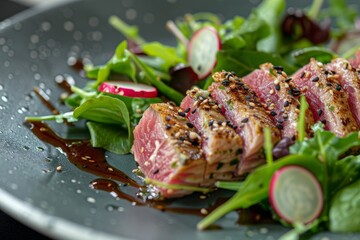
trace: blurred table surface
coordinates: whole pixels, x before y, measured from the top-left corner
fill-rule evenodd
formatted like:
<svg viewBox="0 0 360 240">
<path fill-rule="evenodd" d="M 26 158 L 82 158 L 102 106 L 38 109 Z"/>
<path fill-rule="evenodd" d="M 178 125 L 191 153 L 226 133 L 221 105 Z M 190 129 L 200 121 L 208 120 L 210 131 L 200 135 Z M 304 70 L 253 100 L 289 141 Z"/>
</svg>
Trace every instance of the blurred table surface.
<svg viewBox="0 0 360 240">
<path fill-rule="evenodd" d="M 33 230 L 29 228 L 12 218 L 5 213 L 0 210 L 0 240 L 17 240 L 21 239 L 40 240 L 47 240 L 50 239 Z M 19 0 L 15 1 L 7 0 L 0 0 L 0 21 L 1 21 L 16 14 L 29 8 L 35 4 L 38 4 L 42 1 L 36 0 Z"/>
</svg>

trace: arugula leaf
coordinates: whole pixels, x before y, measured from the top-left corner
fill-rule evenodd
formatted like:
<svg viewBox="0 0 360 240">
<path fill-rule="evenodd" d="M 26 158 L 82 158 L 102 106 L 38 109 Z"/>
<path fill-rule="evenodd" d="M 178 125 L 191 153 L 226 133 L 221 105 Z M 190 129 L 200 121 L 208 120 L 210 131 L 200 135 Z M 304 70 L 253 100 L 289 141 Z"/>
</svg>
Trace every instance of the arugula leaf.
<svg viewBox="0 0 360 240">
<path fill-rule="evenodd" d="M 290 74 L 294 73 L 297 69 L 292 65 L 278 55 L 274 54 L 256 51 L 246 50 L 222 50 L 217 53 L 217 64 L 215 67 L 214 72 L 223 70 L 230 71 L 235 71 L 238 76 L 244 76 L 249 73 L 258 68 L 262 64 L 267 62 L 271 62 L 275 65 L 279 65 L 284 67 L 284 71 Z"/>
<path fill-rule="evenodd" d="M 78 107 L 74 109 L 74 117 L 80 119 L 80 118 L 101 123 L 113 124 L 130 126 L 129 119 L 129 113 L 125 104 L 121 100 L 106 96 L 100 95 L 95 98 L 88 99 L 85 101 Z"/>
<path fill-rule="evenodd" d="M 360 178 L 360 157 L 359 155 L 357 156 L 349 156 L 336 162 L 336 164 L 334 168 L 334 173 L 331 179 L 331 192 L 333 196 L 336 193 L 341 189 L 346 186 L 352 183 Z"/>
<path fill-rule="evenodd" d="M 149 56 L 153 57 L 157 57 L 162 60 L 162 67 L 166 69 L 168 69 L 173 66 L 180 63 L 186 63 L 185 59 L 181 58 L 177 56 L 176 49 L 172 47 L 166 46 L 158 42 L 152 42 L 150 43 L 146 43 L 142 45 L 142 48 L 144 52 L 145 53 Z"/>
<path fill-rule="evenodd" d="M 337 55 L 330 50 L 323 47 L 311 46 L 313 47 L 309 47 L 295 50 L 290 53 L 293 60 L 296 65 L 301 66 L 308 64 L 311 58 L 315 58 L 316 60 L 321 62 L 323 63 L 327 63 L 331 62 L 332 59 L 337 57 Z"/>
<path fill-rule="evenodd" d="M 92 146 L 98 148 L 102 148 L 108 151 L 118 154 L 124 154 L 129 153 L 131 148 L 132 142 L 128 135 L 128 131 L 120 126 L 119 125 L 99 123 L 90 121 L 86 123 L 89 130 L 91 138 L 91 142 Z"/>
<path fill-rule="evenodd" d="M 280 23 L 281 17 L 285 9 L 286 4 L 285 0 L 264 0 L 259 6 L 256 10 L 260 17 L 267 23 L 269 27 L 270 35 L 265 38 L 258 41 L 257 46 L 257 50 L 261 51 L 277 53 L 281 43 L 281 32 Z"/>
<path fill-rule="evenodd" d="M 360 217 L 359 219 L 360 211 L 360 179 L 354 183 L 340 190 L 335 196 L 332 201 L 329 215 L 330 223 L 329 227 L 331 231 L 336 232 L 360 232 Z"/>
</svg>

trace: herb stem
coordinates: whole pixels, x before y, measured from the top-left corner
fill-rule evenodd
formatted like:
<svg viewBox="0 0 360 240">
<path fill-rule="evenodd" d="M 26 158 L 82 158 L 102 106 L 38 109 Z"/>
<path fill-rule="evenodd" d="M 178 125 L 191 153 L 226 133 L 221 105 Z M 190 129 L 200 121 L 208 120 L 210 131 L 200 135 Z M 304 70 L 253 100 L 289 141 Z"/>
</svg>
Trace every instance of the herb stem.
<svg viewBox="0 0 360 240">
<path fill-rule="evenodd" d="M 116 16 L 112 16 L 109 18 L 109 22 L 111 26 L 112 26 L 120 32 L 127 38 L 132 40 L 133 41 L 137 44 L 140 45 L 146 42 L 145 41 L 145 40 L 141 38 L 138 34 L 138 28 L 135 26 L 131 26 L 127 24 L 119 18 Z"/>
<path fill-rule="evenodd" d="M 161 81 L 157 79 L 157 77 L 131 52 L 127 50 L 125 50 L 130 57 L 137 66 L 142 70 L 144 74 L 152 85 L 156 87 L 162 94 L 179 105 L 183 99 L 184 98 L 183 94 L 180 93 L 174 89 L 170 87 Z"/>
<path fill-rule="evenodd" d="M 234 191 L 238 191 L 241 187 L 243 184 L 243 182 L 233 182 L 221 181 L 217 181 L 215 184 L 216 187 L 220 188 Z"/>
<path fill-rule="evenodd" d="M 321 7 L 323 3 L 323 0 L 313 0 L 313 2 L 308 12 L 308 16 L 313 19 L 316 19 L 320 11 Z"/>
<path fill-rule="evenodd" d="M 269 164 L 269 165 L 273 163 L 272 147 L 271 131 L 269 127 L 266 127 L 264 130 L 264 136 L 265 140 L 264 142 L 264 146 L 266 157 L 267 164 Z"/>
<path fill-rule="evenodd" d="M 304 141 L 305 135 L 305 127 L 306 123 L 305 122 L 306 112 L 308 108 L 308 104 L 305 96 L 301 96 L 300 99 L 300 111 L 298 123 L 298 141 L 300 142 Z"/>
<path fill-rule="evenodd" d="M 172 20 L 168 20 L 170 21 L 167 21 L 166 26 L 169 31 L 174 34 L 175 37 L 182 43 L 186 46 L 187 46 L 189 41 L 188 40 Z"/>
</svg>

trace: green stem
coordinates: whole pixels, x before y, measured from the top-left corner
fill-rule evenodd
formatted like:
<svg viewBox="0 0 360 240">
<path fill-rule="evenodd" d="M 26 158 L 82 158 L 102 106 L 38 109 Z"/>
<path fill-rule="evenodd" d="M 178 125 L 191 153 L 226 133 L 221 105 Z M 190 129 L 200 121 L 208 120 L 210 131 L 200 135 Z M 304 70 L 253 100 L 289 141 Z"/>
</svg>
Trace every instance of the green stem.
<svg viewBox="0 0 360 240">
<path fill-rule="evenodd" d="M 264 130 L 264 139 L 265 137 L 264 145 L 266 157 L 267 164 L 272 164 L 273 162 L 272 147 L 271 131 L 269 127 L 266 127 Z"/>
<path fill-rule="evenodd" d="M 120 32 L 127 38 L 132 40 L 133 41 L 137 44 L 140 45 L 146 42 L 145 41 L 145 40 L 138 35 L 138 28 L 135 26 L 131 26 L 127 24 L 119 18 L 116 16 L 112 16 L 109 18 L 109 22 L 111 26 L 112 26 Z"/>
<path fill-rule="evenodd" d="M 234 191 L 238 191 L 243 184 L 243 182 L 233 182 L 221 181 L 217 181 L 215 184 L 216 187 L 220 188 Z"/>
<path fill-rule="evenodd" d="M 304 140 L 306 133 L 305 129 L 306 121 L 305 123 L 306 112 L 308 108 L 308 104 L 307 104 L 305 96 L 301 96 L 300 101 L 300 111 L 297 130 L 298 130 L 298 141 L 301 142 Z"/>
<path fill-rule="evenodd" d="M 32 122 L 48 121 L 52 121 L 56 120 L 59 115 L 48 115 L 46 116 L 29 116 L 25 117 L 25 121 Z"/>
<path fill-rule="evenodd" d="M 82 98 L 91 98 L 95 96 L 96 96 L 97 93 L 95 91 L 91 92 L 84 91 L 83 89 L 79 88 L 74 85 L 71 86 L 71 91 L 77 94 Z"/>
<path fill-rule="evenodd" d="M 313 19 L 316 19 L 319 13 L 323 3 L 323 0 L 314 0 L 308 12 L 308 16 Z"/>
<path fill-rule="evenodd" d="M 133 61 L 143 72 L 151 84 L 157 88 L 162 94 L 179 105 L 183 99 L 184 97 L 183 95 L 174 89 L 170 87 L 157 78 L 132 52 L 125 50 L 130 57 Z"/>
</svg>

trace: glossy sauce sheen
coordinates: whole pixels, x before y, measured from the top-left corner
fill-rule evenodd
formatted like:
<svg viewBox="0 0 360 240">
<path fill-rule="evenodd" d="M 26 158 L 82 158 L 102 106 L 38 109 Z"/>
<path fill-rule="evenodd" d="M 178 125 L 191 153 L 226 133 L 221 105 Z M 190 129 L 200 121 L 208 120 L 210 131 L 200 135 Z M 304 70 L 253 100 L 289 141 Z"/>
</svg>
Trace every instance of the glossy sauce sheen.
<svg viewBox="0 0 360 240">
<path fill-rule="evenodd" d="M 30 128 L 33 133 L 41 140 L 54 146 L 62 149 L 62 151 L 66 153 L 68 160 L 80 169 L 98 176 L 113 179 L 130 185 L 134 187 L 140 187 L 140 185 L 129 177 L 126 174 L 107 163 L 105 156 L 105 152 L 103 149 L 97 148 L 92 147 L 89 140 L 70 140 L 64 139 L 60 137 L 51 130 L 48 125 L 40 122 L 30 122 L 31 126 Z"/>
</svg>

